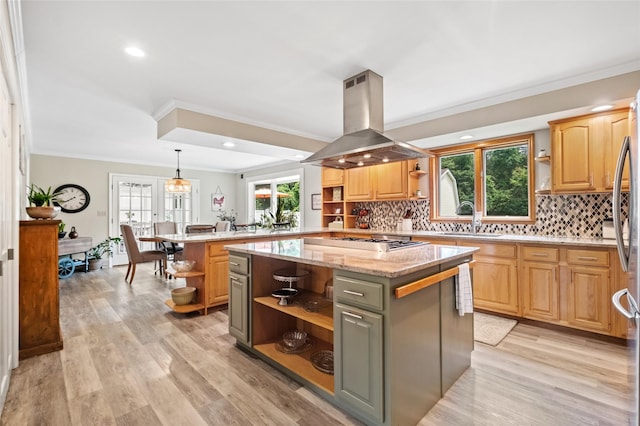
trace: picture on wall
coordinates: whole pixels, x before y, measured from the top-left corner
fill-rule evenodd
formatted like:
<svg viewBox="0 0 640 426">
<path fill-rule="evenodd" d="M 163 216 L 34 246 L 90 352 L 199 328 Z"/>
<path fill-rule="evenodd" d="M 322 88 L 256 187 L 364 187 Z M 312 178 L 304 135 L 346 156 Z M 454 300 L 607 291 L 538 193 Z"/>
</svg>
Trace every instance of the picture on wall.
<svg viewBox="0 0 640 426">
<path fill-rule="evenodd" d="M 321 194 L 317 193 L 318 194 L 311 194 L 311 204 L 312 210 L 320 210 L 321 208 Z"/>
<path fill-rule="evenodd" d="M 224 207 L 225 197 L 220 188 L 220 186 L 218 186 L 215 192 L 216 193 L 211 194 L 211 210 L 214 211 L 219 211 L 223 209 Z"/>
</svg>

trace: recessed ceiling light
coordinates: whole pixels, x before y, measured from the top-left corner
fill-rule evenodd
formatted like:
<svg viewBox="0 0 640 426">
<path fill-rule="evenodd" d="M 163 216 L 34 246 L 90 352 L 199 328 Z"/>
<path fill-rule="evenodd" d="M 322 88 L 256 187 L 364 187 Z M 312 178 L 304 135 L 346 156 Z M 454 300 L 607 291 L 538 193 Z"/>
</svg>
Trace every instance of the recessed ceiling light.
<svg viewBox="0 0 640 426">
<path fill-rule="evenodd" d="M 386 157 L 385 156 L 382 160 L 384 163 L 389 162 L 389 159 Z"/>
<path fill-rule="evenodd" d="M 304 155 L 300 154 L 298 154 L 294 156 L 296 157 L 294 158 L 304 158 Z"/>
<path fill-rule="evenodd" d="M 364 157 L 366 159 L 367 159 L 371 158 L 371 154 L 364 154 L 363 158 Z"/>
<path fill-rule="evenodd" d="M 235 147 L 235 144 L 234 143 L 230 141 L 227 141 L 223 143 L 223 146 L 228 147 L 228 148 Z"/>
<path fill-rule="evenodd" d="M 337 161 L 340 163 L 344 163 L 345 161 L 345 159 L 343 158 L 341 158 Z"/>
<path fill-rule="evenodd" d="M 130 46 L 125 48 L 125 52 L 131 56 L 138 57 L 144 57 L 145 55 L 144 51 L 136 47 Z"/>
<path fill-rule="evenodd" d="M 608 110 L 613 108 L 613 106 L 611 105 L 601 105 L 596 107 L 595 107 L 590 111 L 597 112 Z"/>
<path fill-rule="evenodd" d="M 473 135 L 464 135 L 459 138 L 462 140 L 468 140 L 473 138 Z"/>
<path fill-rule="evenodd" d="M 360 161 L 356 164 L 359 166 L 363 166 L 365 164 L 361 161 Z"/>
</svg>

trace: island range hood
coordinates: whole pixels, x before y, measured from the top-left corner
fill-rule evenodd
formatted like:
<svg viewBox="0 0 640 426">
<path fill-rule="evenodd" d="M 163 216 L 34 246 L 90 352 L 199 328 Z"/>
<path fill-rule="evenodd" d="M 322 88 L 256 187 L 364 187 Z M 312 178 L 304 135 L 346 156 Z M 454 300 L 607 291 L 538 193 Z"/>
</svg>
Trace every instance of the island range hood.
<svg viewBox="0 0 640 426">
<path fill-rule="evenodd" d="M 421 149 L 404 142 L 395 140 L 383 133 L 383 85 L 381 76 L 368 70 L 343 81 L 343 113 L 344 135 L 301 162 L 327 167 L 346 169 L 361 166 L 365 166 L 425 157 L 429 154 Z"/>
</svg>

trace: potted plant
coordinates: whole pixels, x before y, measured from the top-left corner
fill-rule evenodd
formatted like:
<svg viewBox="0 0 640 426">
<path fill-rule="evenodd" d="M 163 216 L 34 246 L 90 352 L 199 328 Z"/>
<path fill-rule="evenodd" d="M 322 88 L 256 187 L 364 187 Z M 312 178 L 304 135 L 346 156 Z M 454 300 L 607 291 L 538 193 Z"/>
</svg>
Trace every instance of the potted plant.
<svg viewBox="0 0 640 426">
<path fill-rule="evenodd" d="M 118 244 L 123 240 L 119 237 L 108 237 L 90 249 L 87 253 L 89 260 L 89 270 L 96 270 L 102 268 L 103 264 L 103 258 L 106 256 L 111 256 L 113 253 L 114 244 Z"/>
<path fill-rule="evenodd" d="M 26 208 L 27 214 L 34 219 L 51 219 L 57 216 L 61 209 L 57 206 L 52 206 L 52 202 L 57 200 L 58 193 L 52 193 L 50 186 L 46 191 L 42 188 L 32 183 L 29 188 L 28 199 L 30 206 Z"/>
<path fill-rule="evenodd" d="M 61 221 L 58 225 L 58 238 L 61 239 L 65 237 L 66 233 L 64 230 L 66 226 L 66 224 L 65 223 Z"/>
</svg>

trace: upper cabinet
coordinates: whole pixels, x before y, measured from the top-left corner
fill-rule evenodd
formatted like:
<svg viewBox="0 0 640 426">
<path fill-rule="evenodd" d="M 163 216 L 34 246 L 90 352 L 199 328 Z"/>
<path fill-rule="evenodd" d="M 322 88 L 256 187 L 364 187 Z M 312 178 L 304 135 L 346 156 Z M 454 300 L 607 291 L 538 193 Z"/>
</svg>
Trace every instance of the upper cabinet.
<svg viewBox="0 0 640 426">
<path fill-rule="evenodd" d="M 408 199 L 417 188 L 417 176 L 409 174 L 409 161 L 400 161 L 373 166 L 361 167 L 349 169 L 345 170 L 345 201 L 369 201 L 402 200 Z"/>
<path fill-rule="evenodd" d="M 322 186 L 342 186 L 344 183 L 344 170 L 335 168 L 323 167 L 322 170 Z"/>
<path fill-rule="evenodd" d="M 629 134 L 629 111 L 625 109 L 606 113 L 597 114 L 550 122 L 550 127 L 552 142 L 552 169 L 553 193 L 604 192 L 611 191 L 619 151 L 625 136 Z M 628 189 L 628 170 L 626 170 L 626 177 L 623 182 L 623 189 Z"/>
</svg>

